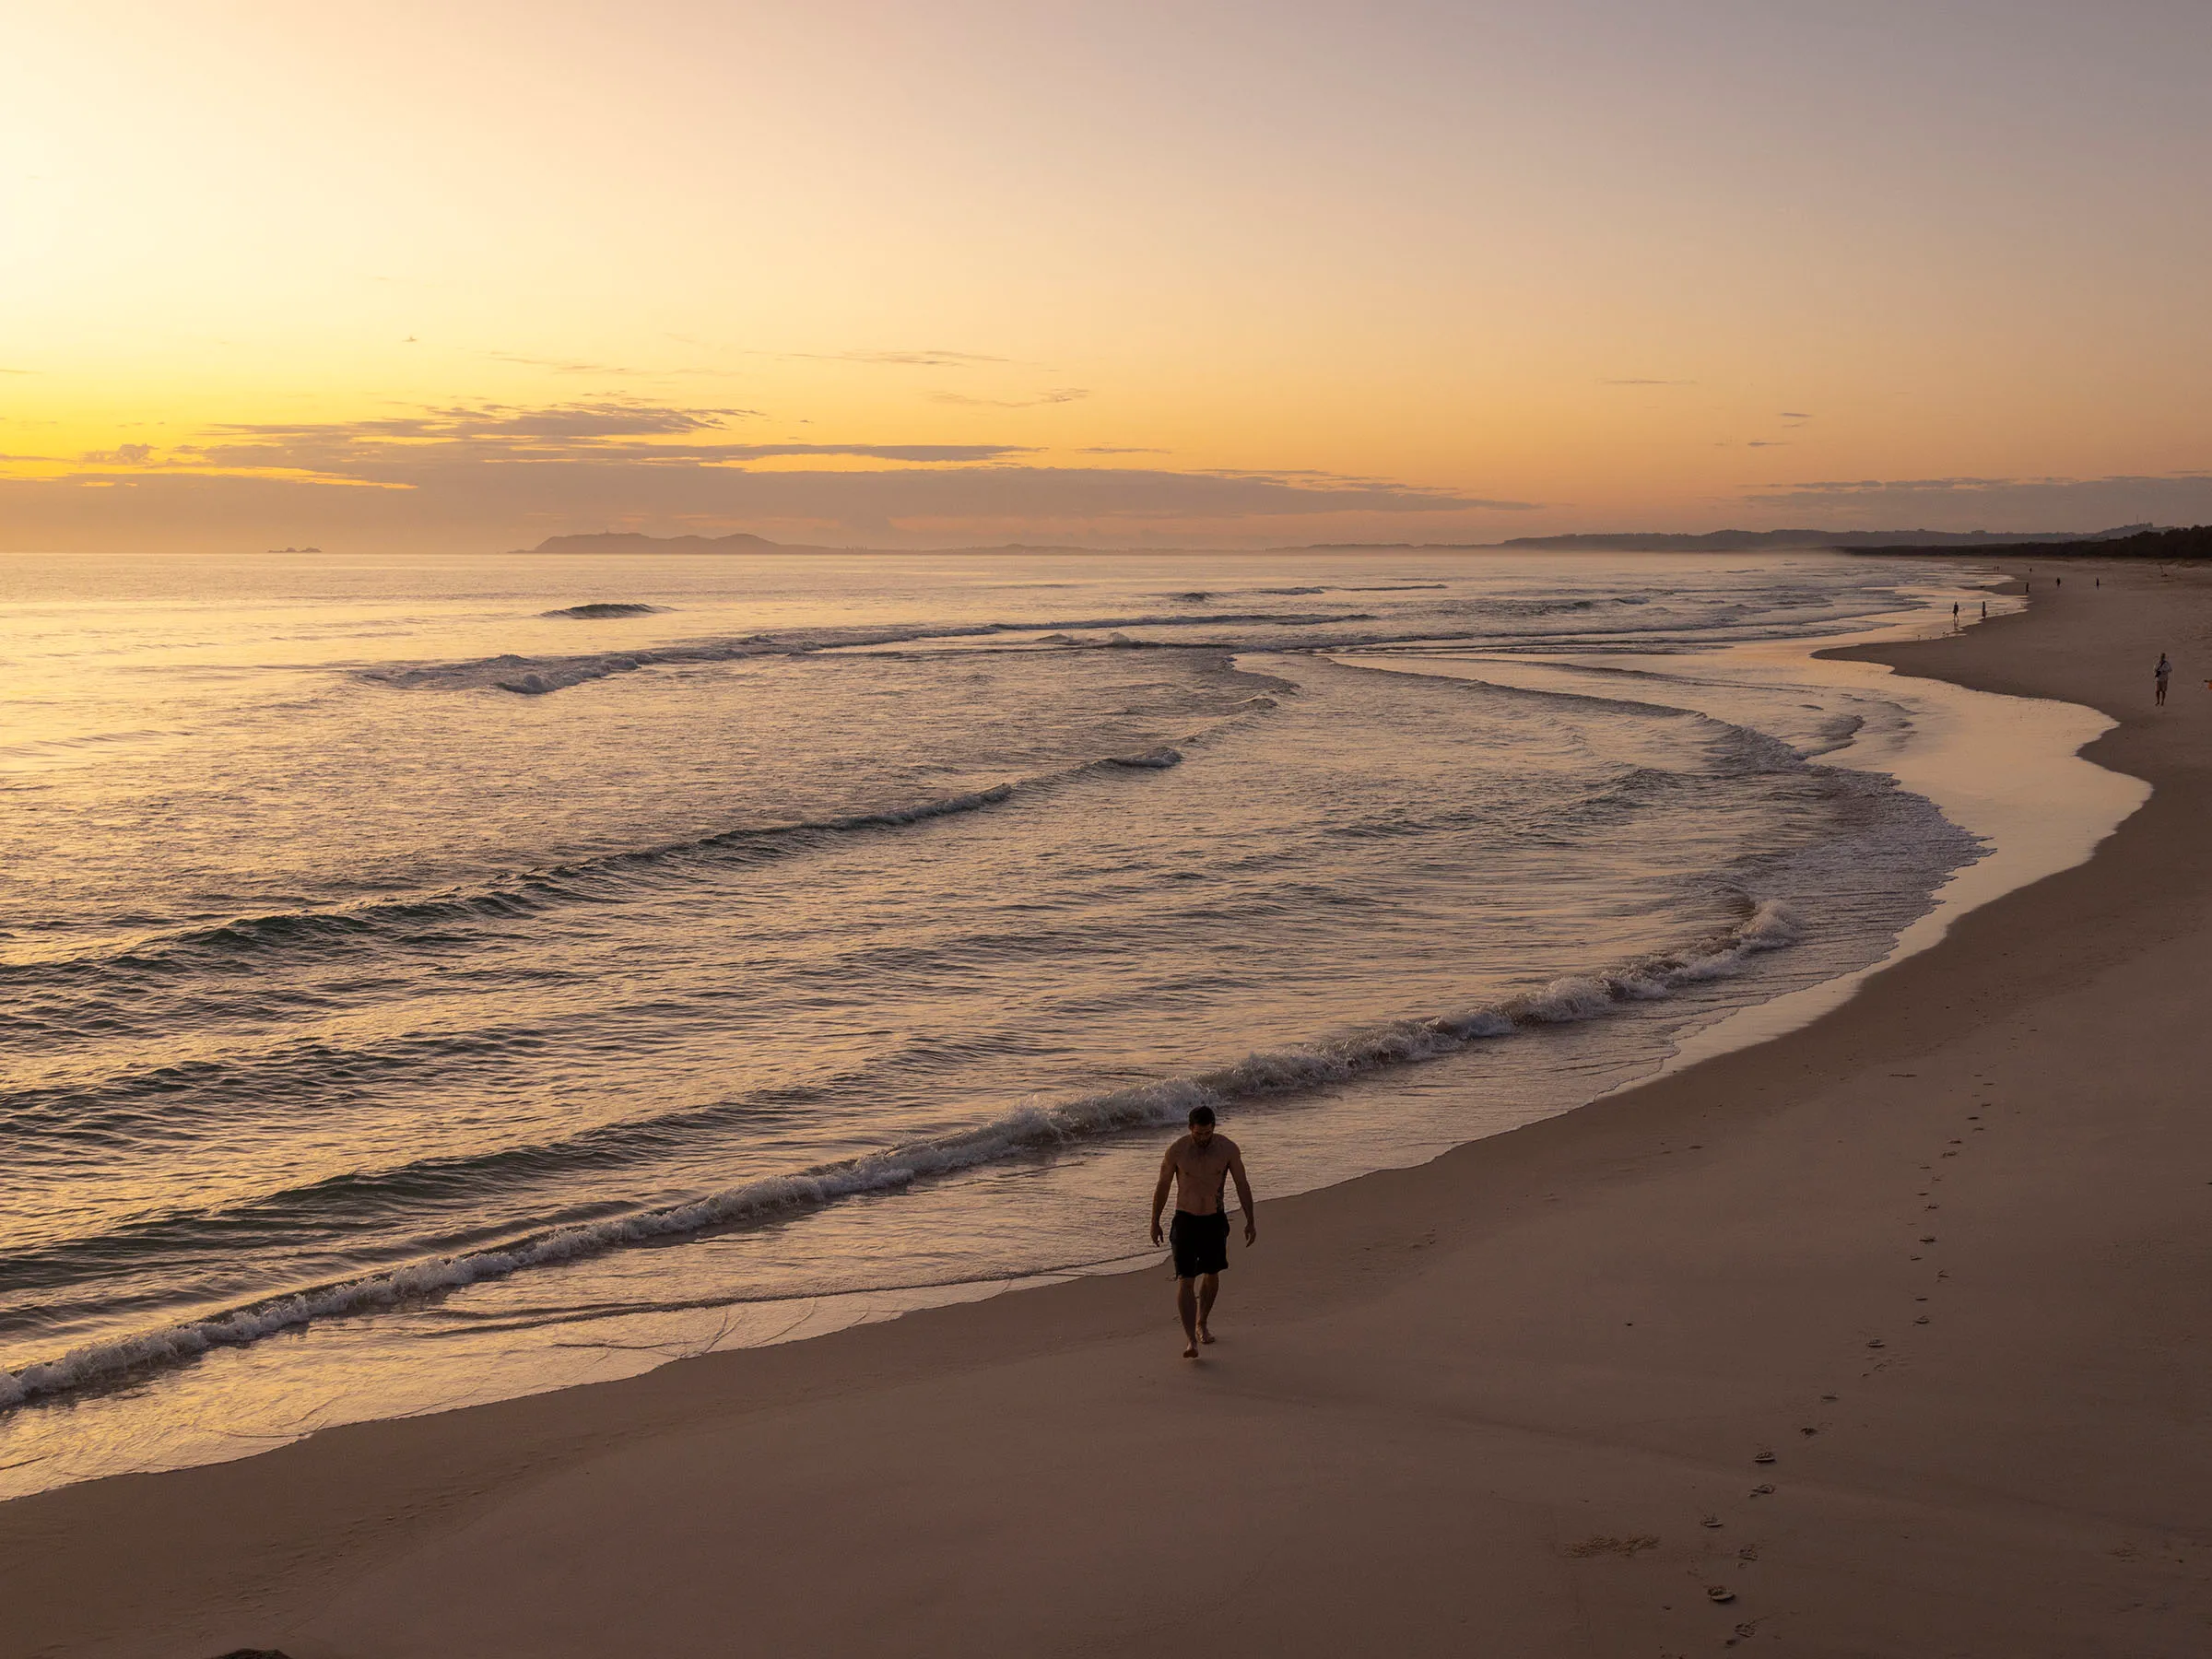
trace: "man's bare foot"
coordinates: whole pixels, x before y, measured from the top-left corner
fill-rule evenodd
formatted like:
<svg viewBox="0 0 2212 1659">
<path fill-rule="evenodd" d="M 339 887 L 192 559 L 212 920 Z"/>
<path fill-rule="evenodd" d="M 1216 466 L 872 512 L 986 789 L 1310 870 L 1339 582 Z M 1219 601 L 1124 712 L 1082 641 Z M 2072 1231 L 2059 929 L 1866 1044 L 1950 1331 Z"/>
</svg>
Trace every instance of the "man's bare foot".
<svg viewBox="0 0 2212 1659">
<path fill-rule="evenodd" d="M 1215 1343 L 1215 1339 L 1206 1326 L 1202 1324 L 1198 1328 L 1198 1339 L 1201 1344 L 1209 1345 Z"/>
<path fill-rule="evenodd" d="M 1182 1353 L 1182 1357 L 1188 1359 L 1195 1359 L 1198 1356 L 1198 1344 L 1194 1341 L 1187 1345 Z"/>
</svg>

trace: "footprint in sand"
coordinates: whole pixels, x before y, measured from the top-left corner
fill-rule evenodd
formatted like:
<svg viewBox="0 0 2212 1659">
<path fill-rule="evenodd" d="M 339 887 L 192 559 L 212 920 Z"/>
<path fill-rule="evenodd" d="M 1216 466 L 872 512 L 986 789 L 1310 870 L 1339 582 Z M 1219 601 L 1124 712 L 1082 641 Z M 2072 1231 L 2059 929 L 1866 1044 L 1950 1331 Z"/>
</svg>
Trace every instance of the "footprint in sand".
<svg viewBox="0 0 2212 1659">
<path fill-rule="evenodd" d="M 1636 1535 L 1619 1537 L 1602 1535 L 1592 1536 L 1571 1547 L 1568 1552 L 1572 1557 L 1586 1559 L 1605 1554 L 1618 1554 L 1630 1559 L 1641 1551 L 1657 1548 L 1660 1541 L 1655 1535 Z"/>
</svg>

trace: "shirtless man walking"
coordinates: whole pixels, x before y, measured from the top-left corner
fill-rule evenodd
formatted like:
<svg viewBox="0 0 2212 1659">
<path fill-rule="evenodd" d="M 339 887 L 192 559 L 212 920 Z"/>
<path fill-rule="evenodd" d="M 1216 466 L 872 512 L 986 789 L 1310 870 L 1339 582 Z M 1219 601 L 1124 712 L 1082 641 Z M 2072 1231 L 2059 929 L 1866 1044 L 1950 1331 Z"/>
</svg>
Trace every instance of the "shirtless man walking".
<svg viewBox="0 0 2212 1659">
<path fill-rule="evenodd" d="M 1196 1359 L 1200 1345 L 1214 1343 L 1207 1324 L 1218 1288 L 1218 1274 L 1226 1268 L 1230 1222 L 1222 1205 L 1225 1182 L 1232 1178 L 1244 1217 L 1243 1235 L 1248 1248 L 1257 1241 L 1254 1202 L 1238 1146 L 1216 1132 L 1214 1111 L 1201 1104 L 1189 1113 L 1189 1131 L 1166 1149 L 1153 1197 L 1149 1236 L 1156 1246 L 1162 1242 L 1160 1216 L 1172 1183 L 1178 1203 L 1169 1233 L 1177 1280 L 1177 1309 L 1187 1339 L 1183 1358 Z"/>
</svg>

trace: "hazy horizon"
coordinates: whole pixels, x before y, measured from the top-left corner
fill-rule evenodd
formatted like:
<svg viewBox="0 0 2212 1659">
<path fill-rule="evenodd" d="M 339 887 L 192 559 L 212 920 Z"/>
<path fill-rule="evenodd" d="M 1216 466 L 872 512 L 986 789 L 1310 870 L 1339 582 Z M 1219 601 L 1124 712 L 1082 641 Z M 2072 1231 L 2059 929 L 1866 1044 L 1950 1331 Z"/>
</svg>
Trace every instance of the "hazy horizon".
<svg viewBox="0 0 2212 1659">
<path fill-rule="evenodd" d="M 1978 529 L 1959 532 L 1908 529 L 1828 530 L 1790 526 L 1762 532 L 1725 526 L 1703 532 L 1610 531 L 1483 542 L 1347 541 L 1236 545 L 1201 542 L 1134 544 L 1096 541 L 1007 539 L 994 542 L 778 541 L 747 532 L 603 530 L 558 533 L 529 546 L 458 548 L 383 546 L 334 547 L 309 544 L 270 547 L 23 547 L 4 550 L 27 558 L 82 556 L 86 558 L 418 557 L 442 559 L 539 555 L 563 559 L 624 551 L 585 545 L 602 538 L 641 539 L 649 545 L 637 552 L 744 556 L 756 548 L 719 545 L 749 537 L 761 554 L 1067 555 L 1187 557 L 1330 554 L 1386 556 L 1477 553 L 1710 555 L 1715 558 L 1747 552 L 1879 552 L 1919 549 L 1905 536 L 1929 535 L 1925 549 L 1966 554 L 2053 542 L 2092 543 L 2110 532 L 2020 533 Z M 1796 536 L 1802 539 L 1700 547 L 1684 545 L 1640 547 L 1629 544 L 1667 535 L 1685 543 L 1729 535 Z M 1897 541 L 1831 541 L 1828 537 L 1898 537 Z M 1983 536 L 1986 541 L 1943 539 Z M 1568 541 L 1587 546 L 1547 545 Z"/>
<path fill-rule="evenodd" d="M 607 529 L 865 546 L 1275 547 L 1343 543 L 1488 544 L 1528 535 L 1806 527 L 2071 532 L 2212 520 L 2212 327 L 2202 300 L 2212 17 L 2201 5 L 1761 6 L 1577 0 L 1556 6 L 1030 8 L 659 5 L 387 6 L 364 18 L 244 4 L 196 13 L 98 4 L 20 18 L 1 110 L 0 550 L 490 551 Z"/>
</svg>

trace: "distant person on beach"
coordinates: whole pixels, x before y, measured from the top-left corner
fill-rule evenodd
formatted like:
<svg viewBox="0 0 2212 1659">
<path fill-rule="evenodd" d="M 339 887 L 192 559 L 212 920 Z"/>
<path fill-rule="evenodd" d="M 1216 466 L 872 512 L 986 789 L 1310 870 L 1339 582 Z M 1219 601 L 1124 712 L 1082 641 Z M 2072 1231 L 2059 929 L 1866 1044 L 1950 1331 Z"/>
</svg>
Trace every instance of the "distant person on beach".
<svg viewBox="0 0 2212 1659">
<path fill-rule="evenodd" d="M 2169 684 L 2172 670 L 2171 665 L 2167 655 L 2162 652 L 2154 669 L 2156 706 L 2162 707 L 2166 705 Z"/>
<path fill-rule="evenodd" d="M 1960 604 L 1955 600 L 1952 609 L 1952 616 L 1955 628 L 1959 622 L 1960 614 Z"/>
<path fill-rule="evenodd" d="M 1187 1343 L 1182 1357 L 1196 1359 L 1201 1345 L 1214 1342 L 1207 1324 L 1218 1287 L 1218 1274 L 1226 1269 L 1230 1223 L 1222 1204 L 1225 1183 L 1232 1178 L 1244 1218 L 1243 1234 L 1248 1248 L 1257 1241 L 1254 1202 L 1238 1145 L 1217 1133 L 1214 1111 L 1201 1104 L 1189 1113 L 1189 1130 L 1166 1149 L 1153 1197 L 1150 1233 L 1154 1246 L 1162 1243 L 1161 1213 L 1172 1183 L 1176 1193 L 1176 1208 L 1169 1232 L 1177 1284 L 1177 1308 Z"/>
<path fill-rule="evenodd" d="M 1985 621 L 1988 616 L 1986 600 L 1983 600 L 1980 606 L 1980 614 L 1981 619 Z"/>
</svg>

